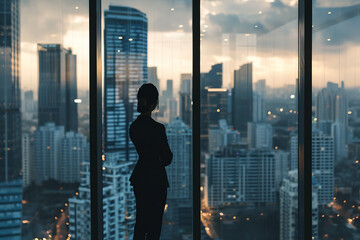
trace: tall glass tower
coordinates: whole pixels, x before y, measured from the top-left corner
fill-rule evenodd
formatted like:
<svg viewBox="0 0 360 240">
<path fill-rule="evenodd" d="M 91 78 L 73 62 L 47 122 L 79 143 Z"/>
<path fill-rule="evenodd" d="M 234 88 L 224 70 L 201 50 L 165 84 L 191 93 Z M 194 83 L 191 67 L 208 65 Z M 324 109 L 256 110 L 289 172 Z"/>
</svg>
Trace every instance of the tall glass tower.
<svg viewBox="0 0 360 240">
<path fill-rule="evenodd" d="M 104 116 L 104 147 L 106 152 L 118 151 L 124 154 L 120 157 L 125 160 L 136 160 L 136 153 L 135 148 L 130 141 L 128 134 L 129 125 L 135 119 L 138 114 L 136 110 L 137 106 L 137 101 L 136 96 L 138 88 L 147 81 L 148 77 L 147 60 L 147 38 L 148 24 L 146 15 L 138 10 L 130 7 L 114 6 L 109 6 L 109 10 L 105 11 L 104 49 L 105 65 Z"/>
<path fill-rule="evenodd" d="M 19 0 L 6 0 L 0 2 L 0 182 L 7 181 L 18 178 L 21 178 L 20 174 L 21 166 L 21 118 L 20 107 L 21 103 L 20 92 L 20 66 L 19 61 L 20 57 L 19 22 Z"/>
</svg>

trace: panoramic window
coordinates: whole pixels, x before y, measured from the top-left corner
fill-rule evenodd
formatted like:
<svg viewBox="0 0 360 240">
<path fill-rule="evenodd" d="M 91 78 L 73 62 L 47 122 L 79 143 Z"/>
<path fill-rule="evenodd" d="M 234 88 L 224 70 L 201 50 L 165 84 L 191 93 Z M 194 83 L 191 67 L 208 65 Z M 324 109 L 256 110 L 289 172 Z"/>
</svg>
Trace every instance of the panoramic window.
<svg viewBox="0 0 360 240">
<path fill-rule="evenodd" d="M 0 5 L 0 144 L 0 239 L 69 239 L 72 234 L 80 234 L 88 228 L 90 217 L 90 190 L 88 165 L 89 161 L 89 114 L 88 93 L 89 87 L 88 66 L 88 1 L 78 1 L 74 2 L 34 0 L 27 1 L 9 0 L 1 0 Z M 83 226 L 75 226 L 76 218 L 86 219 Z"/>
<path fill-rule="evenodd" d="M 200 118 L 201 144 L 201 209 L 202 237 L 213 239 L 278 239 L 284 240 L 297 239 L 297 204 L 298 200 L 297 145 L 297 118 L 298 34 L 297 1 L 201 1 L 201 88 L 200 96 L 201 114 Z"/>
<path fill-rule="evenodd" d="M 103 181 L 103 223 L 104 239 L 132 239 L 136 220 L 136 201 L 133 189 L 129 180 L 138 158 L 138 154 L 129 136 L 129 128 L 131 123 L 135 121 L 140 114 L 137 110 L 137 93 L 140 86 L 145 83 L 153 83 L 159 91 L 159 103 L 152 115 L 153 119 L 165 125 L 168 142 L 173 154 L 172 163 L 166 167 L 169 184 L 161 234 L 161 239 L 178 239 L 186 237 L 192 239 L 192 113 L 192 28 L 191 24 L 192 1 L 145 1 L 137 0 L 135 1 L 104 1 L 102 7 L 103 78 L 103 157 L 102 161 Z"/>
<path fill-rule="evenodd" d="M 314 234 L 315 239 L 358 239 L 360 233 L 358 229 L 360 225 L 359 215 L 360 211 L 359 200 L 359 162 L 360 158 L 358 149 L 360 145 L 359 124 L 358 114 L 360 109 L 359 100 L 359 57 L 360 51 L 359 40 L 360 34 L 357 30 L 360 23 L 359 11 L 360 7 L 359 1 L 317 1 L 313 6 L 313 49 L 312 62 L 313 70 L 312 74 L 313 82 L 312 88 L 313 98 L 312 148 L 313 202 L 313 216 L 317 216 L 316 225 L 312 226 L 318 234 Z"/>
</svg>

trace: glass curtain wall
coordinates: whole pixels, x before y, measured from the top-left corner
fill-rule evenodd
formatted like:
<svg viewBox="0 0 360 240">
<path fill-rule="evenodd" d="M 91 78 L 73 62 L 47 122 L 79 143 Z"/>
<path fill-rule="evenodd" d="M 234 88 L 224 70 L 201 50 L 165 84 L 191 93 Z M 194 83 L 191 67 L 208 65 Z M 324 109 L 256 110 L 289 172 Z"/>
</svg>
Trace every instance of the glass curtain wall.
<svg viewBox="0 0 360 240">
<path fill-rule="evenodd" d="M 360 81 L 359 77 L 360 35 L 358 28 L 360 21 L 360 1 L 315 1 L 313 5 L 313 49 L 312 62 L 313 70 L 312 74 L 313 84 L 312 157 L 313 191 L 313 216 L 317 216 L 316 227 L 318 234 L 314 234 L 314 239 L 360 239 L 360 222 L 359 218 L 360 212 L 359 197 L 360 184 L 359 177 L 360 157 L 359 153 L 360 145 L 359 119 L 360 107 L 359 102 Z"/>
<path fill-rule="evenodd" d="M 102 24 L 103 62 L 103 156 L 102 160 L 103 180 L 103 199 L 104 239 L 133 239 L 136 216 L 136 203 L 133 188 L 130 184 L 129 179 L 138 158 L 137 152 L 129 137 L 129 126 L 138 117 L 137 106 L 137 92 L 142 83 L 153 83 L 159 91 L 159 106 L 152 115 L 153 119 L 165 125 L 168 141 L 174 156 L 171 164 L 166 169 L 169 180 L 161 238 L 170 240 L 192 238 L 192 103 L 192 2 L 188 0 L 167 1 L 161 0 L 150 1 L 146 0 L 116 0 L 114 1 L 102 1 Z"/>
<path fill-rule="evenodd" d="M 201 5 L 201 117 L 201 205 L 202 239 L 256 239 L 293 240 L 297 239 L 298 174 L 297 169 L 298 162 L 297 127 L 298 30 L 298 1 L 216 1 L 202 0 Z"/>
<path fill-rule="evenodd" d="M 0 239 L 8 240 L 29 239 L 68 239 L 73 236 L 89 234 L 90 212 L 90 197 L 89 172 L 87 168 L 89 164 L 89 103 L 88 92 L 89 88 L 88 69 L 88 1 L 82 0 L 75 1 L 15 0 L 0 0 L 0 179 Z M 78 219 L 84 219 L 80 224 Z"/>
</svg>

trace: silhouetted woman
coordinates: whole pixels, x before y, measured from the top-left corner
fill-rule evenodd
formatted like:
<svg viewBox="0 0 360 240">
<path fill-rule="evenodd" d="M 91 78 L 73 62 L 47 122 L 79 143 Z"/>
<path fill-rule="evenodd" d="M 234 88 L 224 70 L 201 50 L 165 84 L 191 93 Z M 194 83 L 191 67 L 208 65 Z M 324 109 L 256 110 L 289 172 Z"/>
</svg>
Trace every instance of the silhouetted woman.
<svg viewBox="0 0 360 240">
<path fill-rule="evenodd" d="M 160 237 L 162 222 L 167 193 L 167 188 L 169 185 L 165 167 L 171 163 L 173 155 L 169 147 L 164 125 L 157 122 L 151 118 L 151 114 L 158 104 L 158 92 L 156 88 L 153 84 L 148 83 L 142 85 L 139 90 L 137 95 L 138 103 L 137 111 L 141 113 L 135 121 L 130 125 L 130 137 L 136 148 L 139 158 L 130 178 L 131 185 L 133 185 L 136 201 L 136 222 L 135 227 L 134 240 L 145 239 L 154 240 L 158 240 Z"/>
</svg>

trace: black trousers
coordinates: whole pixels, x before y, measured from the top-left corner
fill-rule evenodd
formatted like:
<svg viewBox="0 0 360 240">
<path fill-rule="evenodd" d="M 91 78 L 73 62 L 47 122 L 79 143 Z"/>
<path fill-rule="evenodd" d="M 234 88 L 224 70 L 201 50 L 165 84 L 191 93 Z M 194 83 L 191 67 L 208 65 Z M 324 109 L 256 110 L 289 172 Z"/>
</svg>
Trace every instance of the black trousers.
<svg viewBox="0 0 360 240">
<path fill-rule="evenodd" d="M 167 188 L 161 188 L 141 187 L 135 186 L 134 190 L 136 201 L 136 220 L 134 234 L 134 240 L 157 240 L 160 238 L 164 209 L 166 201 L 167 193 Z"/>
</svg>

